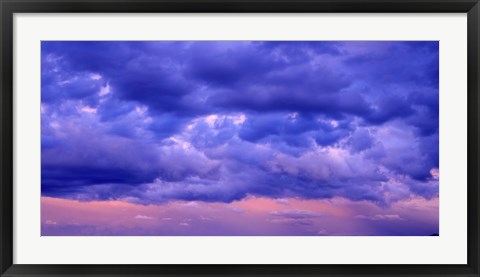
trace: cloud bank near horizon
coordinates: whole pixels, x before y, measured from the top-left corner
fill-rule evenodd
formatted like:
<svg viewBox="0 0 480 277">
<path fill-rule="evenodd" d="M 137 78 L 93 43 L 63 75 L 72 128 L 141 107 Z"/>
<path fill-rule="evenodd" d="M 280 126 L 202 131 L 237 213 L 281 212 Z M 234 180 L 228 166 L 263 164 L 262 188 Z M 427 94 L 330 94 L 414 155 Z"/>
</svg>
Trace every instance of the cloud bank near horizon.
<svg viewBox="0 0 480 277">
<path fill-rule="evenodd" d="M 153 205 L 143 205 L 117 201 L 95 201 L 83 202 L 65 199 L 42 197 L 42 236 L 171 236 L 324 236 L 425 236 L 438 235 L 438 197 L 427 200 L 420 197 L 397 201 L 387 208 L 380 207 L 369 201 L 353 201 L 341 198 L 306 200 L 289 198 L 275 199 L 251 196 L 232 203 L 192 201 L 171 201 L 166 203 Z"/>
</svg>

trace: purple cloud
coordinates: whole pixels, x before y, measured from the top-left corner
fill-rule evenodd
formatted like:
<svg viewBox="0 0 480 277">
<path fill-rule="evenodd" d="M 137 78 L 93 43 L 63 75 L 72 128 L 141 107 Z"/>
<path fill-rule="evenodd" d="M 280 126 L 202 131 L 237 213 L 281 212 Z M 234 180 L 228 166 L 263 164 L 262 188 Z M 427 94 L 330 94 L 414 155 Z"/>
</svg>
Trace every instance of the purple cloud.
<svg viewBox="0 0 480 277">
<path fill-rule="evenodd" d="M 438 172 L 438 42 L 252 42 L 246 41 L 132 42 L 42 41 L 42 195 L 85 200 L 123 200 L 143 204 L 163 203 L 174 200 L 217 202 L 229 202 L 242 199 L 250 195 L 278 198 L 324 199 L 338 196 L 357 201 L 364 200 L 383 205 L 416 196 L 429 199 L 438 195 L 438 178 L 431 172 Z"/>
</svg>

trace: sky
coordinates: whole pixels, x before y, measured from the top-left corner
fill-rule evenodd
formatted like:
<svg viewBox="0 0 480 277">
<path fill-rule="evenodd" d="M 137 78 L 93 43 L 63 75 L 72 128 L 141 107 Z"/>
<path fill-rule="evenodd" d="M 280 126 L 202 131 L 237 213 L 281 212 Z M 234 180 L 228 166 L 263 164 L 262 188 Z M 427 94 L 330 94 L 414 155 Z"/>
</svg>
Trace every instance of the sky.
<svg viewBox="0 0 480 277">
<path fill-rule="evenodd" d="M 327 235 L 394 236 L 427 236 L 438 233 L 439 161 L 439 65 L 438 42 L 434 41 L 42 41 L 41 76 L 42 235 L 137 235 L 214 235 L 218 236 L 245 235 L 323 236 Z"/>
</svg>

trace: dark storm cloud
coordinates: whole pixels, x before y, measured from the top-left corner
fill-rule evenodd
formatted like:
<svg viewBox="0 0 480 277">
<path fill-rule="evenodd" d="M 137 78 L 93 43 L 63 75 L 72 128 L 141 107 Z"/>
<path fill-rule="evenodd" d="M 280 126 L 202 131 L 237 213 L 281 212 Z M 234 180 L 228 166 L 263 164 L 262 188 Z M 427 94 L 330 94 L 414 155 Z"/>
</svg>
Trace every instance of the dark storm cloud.
<svg viewBox="0 0 480 277">
<path fill-rule="evenodd" d="M 42 42 L 42 194 L 90 200 L 95 199 L 125 199 L 140 203 L 158 203 L 176 199 L 230 202 L 251 195 L 275 197 L 328 198 L 340 196 L 354 200 L 367 200 L 383 205 L 392 201 L 417 195 L 429 198 L 438 193 L 438 180 L 431 174 L 438 166 L 438 42 L 247 42 L 232 41 L 216 42 L 49 42 Z"/>
</svg>

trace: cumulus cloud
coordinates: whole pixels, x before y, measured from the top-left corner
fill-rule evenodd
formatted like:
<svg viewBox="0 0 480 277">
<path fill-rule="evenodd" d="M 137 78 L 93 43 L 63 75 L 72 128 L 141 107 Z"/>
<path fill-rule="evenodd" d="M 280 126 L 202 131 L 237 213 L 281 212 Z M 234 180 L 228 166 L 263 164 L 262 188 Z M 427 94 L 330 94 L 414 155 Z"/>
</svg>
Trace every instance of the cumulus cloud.
<svg viewBox="0 0 480 277">
<path fill-rule="evenodd" d="M 339 196 L 356 201 L 366 200 L 384 206 L 416 195 L 429 199 L 438 195 L 438 42 L 251 42 L 247 41 L 203 42 L 133 42 L 49 41 L 42 44 L 42 195 L 87 200 L 112 200 L 119 199 L 142 204 L 157 204 L 176 200 L 218 202 L 232 202 L 252 195 L 279 198 L 323 199 Z"/>
</svg>

